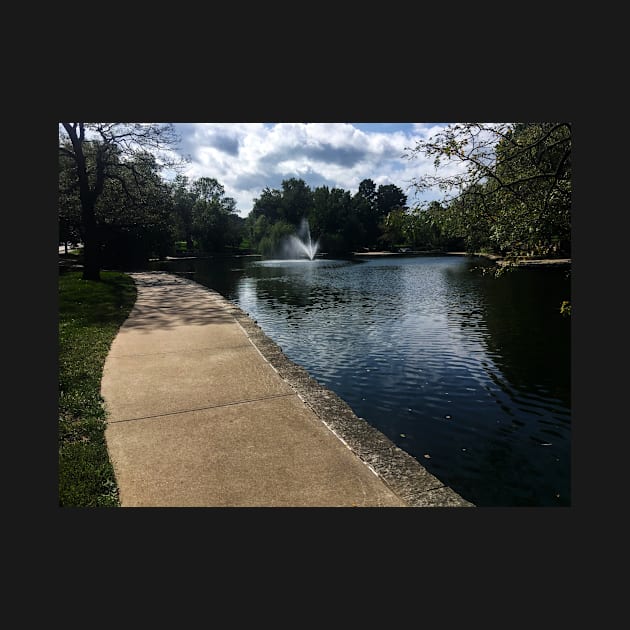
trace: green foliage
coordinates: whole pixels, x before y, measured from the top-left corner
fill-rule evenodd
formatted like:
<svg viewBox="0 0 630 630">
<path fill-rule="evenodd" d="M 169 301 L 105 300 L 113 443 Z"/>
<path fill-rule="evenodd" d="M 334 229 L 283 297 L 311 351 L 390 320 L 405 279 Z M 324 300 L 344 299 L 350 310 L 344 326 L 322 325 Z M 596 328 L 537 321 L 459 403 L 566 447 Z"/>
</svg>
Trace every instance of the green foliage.
<svg viewBox="0 0 630 630">
<path fill-rule="evenodd" d="M 429 140 L 421 142 L 407 155 L 412 158 L 418 153 L 434 157 L 435 168 L 450 167 L 440 174 L 423 176 L 413 183 L 420 192 L 437 188 L 444 193 L 441 227 L 444 236 L 463 238 L 468 251 L 478 251 L 483 248 L 508 256 L 538 256 L 553 257 L 570 255 L 571 229 L 571 127 L 569 123 L 507 123 L 497 124 L 464 123 L 451 126 Z"/>
<path fill-rule="evenodd" d="M 180 248 L 191 250 L 193 249 L 193 212 L 192 210 L 196 200 L 194 195 L 191 190 L 188 178 L 179 174 L 175 179 L 172 189 L 173 208 L 176 238 L 184 239 L 185 247 Z"/>
<path fill-rule="evenodd" d="M 296 233 L 303 218 L 308 218 L 312 237 L 320 242 L 322 250 L 334 255 L 344 255 L 361 247 L 382 247 L 380 238 L 384 228 L 383 223 L 389 212 L 396 209 L 406 209 L 406 195 L 394 185 L 382 185 L 377 188 L 372 180 L 365 180 L 360 183 L 358 192 L 353 196 L 347 191 L 335 187 L 321 186 L 311 190 L 303 180 L 293 178 L 282 182 L 282 190 L 264 189 L 259 198 L 255 199 L 253 208 L 246 220 L 247 232 L 251 246 L 264 255 L 269 255 L 279 247 L 279 236 L 287 231 L 287 226 L 291 226 L 291 233 Z M 275 224 L 283 226 L 273 232 Z"/>
<path fill-rule="evenodd" d="M 59 243 L 71 242 L 76 244 L 83 241 L 81 226 L 81 206 L 79 197 L 74 164 L 68 159 L 61 158 L 59 162 L 58 183 L 59 187 L 58 202 L 59 230 Z M 70 150 L 69 143 L 64 143 L 65 149 Z"/>
<path fill-rule="evenodd" d="M 295 227 L 285 221 L 280 220 L 273 224 L 265 235 L 261 239 L 258 245 L 258 249 L 261 254 L 266 257 L 273 258 L 279 256 L 281 252 L 283 243 L 286 238 L 295 232 Z"/>
<path fill-rule="evenodd" d="M 378 194 L 376 184 L 370 179 L 365 179 L 360 182 L 357 193 L 352 197 L 352 214 L 356 217 L 361 228 L 361 232 L 358 236 L 358 243 L 356 247 L 375 248 L 381 235 L 380 223 L 382 219 L 379 213 L 377 202 Z"/>
<path fill-rule="evenodd" d="M 282 198 L 281 207 L 282 219 L 287 223 L 291 225 L 298 226 L 304 217 L 308 216 L 313 204 L 313 194 L 310 188 L 303 179 L 291 178 L 282 182 Z"/>
<path fill-rule="evenodd" d="M 196 242 L 200 249 L 206 252 L 220 252 L 239 246 L 245 234 L 244 220 L 235 214 L 235 200 L 226 196 L 224 187 L 214 178 L 204 177 L 194 180 L 179 176 L 175 181 L 172 192 L 172 201 L 175 214 L 175 237 L 184 239 L 190 251 Z"/>
<path fill-rule="evenodd" d="M 122 266 L 135 262 L 136 258 L 145 259 L 152 253 L 163 256 L 172 241 L 170 214 L 170 197 L 158 173 L 161 168 L 177 168 L 179 160 L 173 160 L 165 150 L 171 149 L 178 141 L 172 124 L 61 122 L 60 127 L 59 149 L 60 163 L 59 196 L 60 233 L 76 225 L 84 245 L 83 279 L 99 280 L 102 265 Z M 159 164 L 154 152 L 160 153 Z"/>
<path fill-rule="evenodd" d="M 101 282 L 83 280 L 79 272 L 64 272 L 59 277 L 59 420 L 58 429 L 59 451 L 59 504 L 63 507 L 87 507 L 118 505 L 115 477 L 109 458 L 104 437 L 106 414 L 100 392 L 103 366 L 111 344 L 121 325 L 128 315 L 136 299 L 136 288 L 130 277 L 116 272 L 103 272 Z"/>
<path fill-rule="evenodd" d="M 379 218 L 383 219 L 392 211 L 398 209 L 405 209 L 407 200 L 406 196 L 400 188 L 392 184 L 379 186 L 376 199 L 377 211 Z"/>
<path fill-rule="evenodd" d="M 98 252 L 100 265 L 112 268 L 121 268 L 146 261 L 153 256 L 163 257 L 171 251 L 174 234 L 172 205 L 170 196 L 158 173 L 158 167 L 152 154 L 137 152 L 132 158 L 122 161 L 119 153 L 110 147 L 108 154 L 107 177 L 103 179 L 98 196 L 94 195 L 93 214 L 94 223 L 92 247 Z M 85 241 L 87 236 L 84 223 L 80 190 L 73 175 L 75 166 L 73 161 L 63 153 L 60 157 L 60 225 L 78 240 Z M 98 141 L 85 141 L 83 149 L 88 171 L 96 170 L 100 153 L 105 150 Z"/>
<path fill-rule="evenodd" d="M 568 250 L 571 234 L 571 129 L 568 123 L 530 123 L 515 125 L 512 131 L 499 141 L 496 150 L 496 179 L 488 185 L 495 192 L 498 218 L 492 237 L 500 248 L 531 256 L 550 256 Z"/>
<path fill-rule="evenodd" d="M 386 247 L 402 246 L 408 242 L 408 231 L 410 227 L 410 217 L 400 207 L 389 212 L 384 221 L 384 231 L 381 239 Z"/>
<path fill-rule="evenodd" d="M 260 196 L 254 200 L 253 209 L 247 218 L 256 221 L 263 216 L 269 224 L 284 218 L 284 212 L 282 207 L 283 203 L 283 196 L 281 191 L 265 187 Z"/>
</svg>

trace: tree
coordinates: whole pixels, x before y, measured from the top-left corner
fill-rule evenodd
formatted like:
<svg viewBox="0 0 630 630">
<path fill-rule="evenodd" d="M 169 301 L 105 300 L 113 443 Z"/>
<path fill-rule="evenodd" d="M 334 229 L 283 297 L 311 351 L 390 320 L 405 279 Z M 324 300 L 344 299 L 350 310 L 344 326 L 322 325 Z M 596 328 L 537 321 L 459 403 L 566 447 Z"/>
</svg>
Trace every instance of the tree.
<svg viewBox="0 0 630 630">
<path fill-rule="evenodd" d="M 264 216 L 268 221 L 272 223 L 280 219 L 283 215 L 281 208 L 282 206 L 282 193 L 278 190 L 265 187 L 262 192 L 259 198 L 255 198 L 253 208 L 251 212 L 252 221 L 256 221 L 260 216 Z"/>
<path fill-rule="evenodd" d="M 360 231 L 352 214 L 350 192 L 334 187 L 330 189 L 326 186 L 320 186 L 313 191 L 313 208 L 309 215 L 309 220 L 312 232 L 321 243 L 322 248 L 331 253 L 337 254 L 347 252 L 356 246 L 356 237 Z"/>
<path fill-rule="evenodd" d="M 400 188 L 392 184 L 378 186 L 376 193 L 376 206 L 377 226 L 380 233 L 378 240 L 386 247 L 392 247 L 395 245 L 401 245 L 408 225 L 406 210 L 406 196 Z"/>
<path fill-rule="evenodd" d="M 240 216 L 235 212 L 231 212 L 227 215 L 225 229 L 223 236 L 223 245 L 227 248 L 236 249 L 242 247 L 245 242 L 247 232 L 246 229 L 245 219 Z"/>
<path fill-rule="evenodd" d="M 379 234 L 379 222 L 381 219 L 379 215 L 377 201 L 378 194 L 376 184 L 370 179 L 365 179 L 360 182 L 357 193 L 352 198 L 353 213 L 357 218 L 362 227 L 358 245 L 366 247 L 375 247 Z"/>
<path fill-rule="evenodd" d="M 307 216 L 313 205 L 313 194 L 310 188 L 303 179 L 291 178 L 282 182 L 282 202 L 281 206 L 284 220 L 290 224 L 295 226 L 299 226 L 303 218 Z"/>
<path fill-rule="evenodd" d="M 284 237 L 298 229 L 303 219 L 312 215 L 313 207 L 313 192 L 303 179 L 291 178 L 282 181 L 282 189 L 278 190 L 267 187 L 263 190 L 259 198 L 255 198 L 253 208 L 247 218 L 246 223 L 251 245 L 265 255 L 272 255 L 276 253 L 279 244 Z M 278 224 L 277 228 L 273 227 Z"/>
<path fill-rule="evenodd" d="M 448 222 L 446 210 L 437 202 L 433 201 L 425 208 L 415 208 L 409 211 L 405 234 L 410 245 L 419 250 L 432 250 L 456 247 L 460 244 L 457 239 L 458 234 L 454 233 L 453 226 Z"/>
<path fill-rule="evenodd" d="M 192 250 L 194 246 L 192 234 L 193 232 L 193 208 L 195 201 L 195 195 L 191 192 L 188 177 L 181 175 L 177 175 L 174 181 L 172 192 L 173 196 L 173 207 L 176 219 L 178 234 L 179 238 L 186 241 L 187 250 Z"/>
<path fill-rule="evenodd" d="M 191 189 L 192 195 L 195 200 L 192 209 L 192 232 L 199 242 L 204 251 L 219 251 L 224 250 L 230 226 L 229 218 L 235 211 L 236 203 L 234 199 L 226 196 L 224 187 L 214 178 L 204 177 L 192 182 Z"/>
<path fill-rule="evenodd" d="M 96 206 L 104 191 L 107 181 L 116 180 L 125 194 L 131 199 L 135 196 L 128 186 L 128 181 L 123 175 L 124 171 L 137 182 L 141 181 L 140 165 L 155 156 L 159 155 L 159 167 L 175 167 L 182 162 L 179 158 L 173 159 L 168 150 L 173 149 L 178 141 L 172 124 L 61 122 L 59 152 L 61 157 L 70 160 L 73 165 L 81 212 L 81 227 L 84 246 L 84 260 L 83 279 L 100 281 L 101 260 L 99 227 L 96 215 Z M 69 140 L 69 144 L 63 139 L 62 128 Z"/>
<path fill-rule="evenodd" d="M 402 208 L 398 207 L 390 211 L 383 221 L 383 233 L 380 239 L 386 247 L 390 248 L 399 247 L 408 244 L 409 217 Z"/>
<path fill-rule="evenodd" d="M 77 191 L 75 171 L 70 160 L 59 159 L 58 213 L 59 233 L 59 243 L 64 243 L 67 249 L 68 243 L 78 244 L 83 240 L 81 234 L 81 209 Z"/>
<path fill-rule="evenodd" d="M 570 252 L 571 200 L 571 129 L 569 123 L 516 123 L 511 131 L 499 141 L 496 148 L 496 176 L 489 186 L 496 189 L 501 211 L 501 219 L 495 227 L 494 241 L 502 248 L 512 248 L 531 255 L 552 255 L 561 251 Z"/>
<path fill-rule="evenodd" d="M 292 178 L 282 182 L 282 190 L 264 189 L 260 197 L 254 200 L 254 205 L 246 220 L 246 226 L 251 245 L 262 253 L 272 252 L 291 227 L 295 233 L 304 217 L 309 220 L 311 234 L 315 240 L 319 240 L 322 249 L 331 254 L 345 254 L 363 246 L 376 246 L 383 227 L 383 222 L 388 213 L 396 209 L 406 211 L 406 195 L 395 185 L 383 185 L 377 188 L 374 182 L 368 179 L 362 181 L 356 194 L 352 196 L 349 191 L 334 187 L 320 186 L 311 190 L 304 180 Z M 283 224 L 274 231 L 274 226 L 279 223 Z"/>
<path fill-rule="evenodd" d="M 283 220 L 279 220 L 270 226 L 268 230 L 258 243 L 258 249 L 263 256 L 269 257 L 273 257 L 281 254 L 283 244 L 289 236 L 295 233 L 295 226 Z"/>
<path fill-rule="evenodd" d="M 509 257 L 525 254 L 552 255 L 567 251 L 570 247 L 571 171 L 571 125 L 564 122 L 543 123 L 463 123 L 452 125 L 428 140 L 419 141 L 414 148 L 407 150 L 407 157 L 412 158 L 419 154 L 434 158 L 435 174 L 417 178 L 412 184 L 421 192 L 437 188 L 444 194 L 443 204 L 449 207 L 452 219 L 455 214 L 460 226 L 471 232 L 465 234 L 470 242 L 486 242 L 497 251 Z"/>
<path fill-rule="evenodd" d="M 106 184 L 96 204 L 95 213 L 99 231 L 100 261 L 103 265 L 120 268 L 145 262 L 152 256 L 164 257 L 171 250 L 175 233 L 173 206 L 169 187 L 165 185 L 158 173 L 159 169 L 154 156 L 150 154 L 138 154 L 126 162 L 125 167 L 119 167 L 118 178 L 111 177 Z M 116 172 L 112 164 L 112 173 Z"/>
<path fill-rule="evenodd" d="M 407 206 L 407 198 L 404 192 L 398 187 L 392 184 L 378 186 L 376 201 L 378 216 L 382 221 L 392 210 L 399 209 L 405 209 Z"/>
<path fill-rule="evenodd" d="M 358 189 L 357 195 L 367 202 L 368 206 L 376 211 L 377 203 L 377 199 L 378 195 L 376 185 L 373 180 L 369 179 L 365 179 L 360 182 Z"/>
<path fill-rule="evenodd" d="M 494 210 L 490 205 L 484 195 L 484 187 L 480 184 L 473 184 L 462 195 L 450 201 L 442 216 L 441 226 L 443 233 L 450 237 L 463 241 L 465 250 L 469 252 L 477 252 L 494 249 L 491 237 L 497 218 Z"/>
</svg>

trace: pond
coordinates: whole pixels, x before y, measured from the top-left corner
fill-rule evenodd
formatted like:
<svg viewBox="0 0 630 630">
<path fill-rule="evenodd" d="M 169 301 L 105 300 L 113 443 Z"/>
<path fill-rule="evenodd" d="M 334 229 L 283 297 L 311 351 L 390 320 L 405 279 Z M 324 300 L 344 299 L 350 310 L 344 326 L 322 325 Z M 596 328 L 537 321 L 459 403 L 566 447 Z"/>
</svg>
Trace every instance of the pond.
<svg viewBox="0 0 630 630">
<path fill-rule="evenodd" d="M 253 257 L 180 260 L 150 263 L 152 269 L 179 273 L 221 293 L 250 315 L 291 360 L 305 368 L 312 377 L 344 399 L 353 410 L 463 497 L 478 506 L 569 506 L 571 494 L 570 319 L 560 315 L 560 303 L 570 299 L 571 282 L 566 269 L 519 268 L 498 278 L 481 270 L 491 264 L 483 258 L 459 256 L 414 256 L 343 260 L 320 258 L 313 260 L 263 260 Z"/>
</svg>

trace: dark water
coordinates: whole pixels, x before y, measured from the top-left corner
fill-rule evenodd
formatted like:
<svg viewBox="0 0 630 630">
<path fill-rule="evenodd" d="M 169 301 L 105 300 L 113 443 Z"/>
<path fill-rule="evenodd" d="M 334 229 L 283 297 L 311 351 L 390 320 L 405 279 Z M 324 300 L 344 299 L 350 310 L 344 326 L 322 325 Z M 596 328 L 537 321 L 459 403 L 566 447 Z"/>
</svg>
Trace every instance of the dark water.
<svg viewBox="0 0 630 630">
<path fill-rule="evenodd" d="M 313 377 L 343 398 L 355 411 L 467 500 L 479 506 L 570 506 L 571 426 L 570 399 L 570 319 L 559 316 L 561 300 L 570 299 L 570 282 L 565 269 L 520 269 L 497 278 L 481 273 L 479 267 L 489 265 L 482 259 L 456 256 L 383 258 L 364 262 L 343 260 L 265 261 L 249 258 L 155 262 L 151 268 L 180 273 L 223 294 L 252 316 L 290 359 L 306 368 Z"/>
</svg>

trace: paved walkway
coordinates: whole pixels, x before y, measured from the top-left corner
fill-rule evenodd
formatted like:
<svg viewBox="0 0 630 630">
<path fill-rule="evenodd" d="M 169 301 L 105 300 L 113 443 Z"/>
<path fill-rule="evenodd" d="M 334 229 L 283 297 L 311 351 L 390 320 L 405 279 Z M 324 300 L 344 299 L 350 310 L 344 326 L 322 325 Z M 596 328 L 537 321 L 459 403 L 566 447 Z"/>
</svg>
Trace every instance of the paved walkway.
<svg viewBox="0 0 630 630">
<path fill-rule="evenodd" d="M 114 340 L 104 368 L 101 390 L 108 410 L 107 444 L 118 482 L 122 506 L 273 507 L 401 507 L 423 505 L 469 505 L 352 412 L 345 404 L 305 375 L 305 371 L 289 361 L 245 314 L 217 293 L 189 280 L 162 272 L 132 273 L 138 292 L 136 304 Z M 333 412 L 335 421 L 326 423 L 326 414 Z M 389 472 L 384 476 L 376 473 L 379 468 Z M 333 427 L 342 418 L 345 425 Z"/>
</svg>

